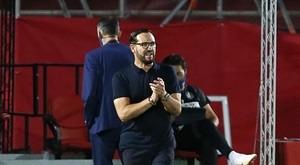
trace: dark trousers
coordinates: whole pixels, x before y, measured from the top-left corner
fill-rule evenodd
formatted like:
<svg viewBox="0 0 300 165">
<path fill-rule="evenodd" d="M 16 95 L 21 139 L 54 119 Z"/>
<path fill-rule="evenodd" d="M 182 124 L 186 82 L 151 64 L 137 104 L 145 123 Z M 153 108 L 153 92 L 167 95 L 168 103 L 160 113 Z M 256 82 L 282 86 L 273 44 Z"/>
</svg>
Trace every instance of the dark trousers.
<svg viewBox="0 0 300 165">
<path fill-rule="evenodd" d="M 92 151 L 93 165 L 113 165 L 113 164 L 112 160 L 115 152 L 118 148 L 120 136 L 120 128 L 116 128 L 118 129 L 114 129 L 106 130 L 96 134 L 90 133 L 90 138 L 92 145 Z"/>
<path fill-rule="evenodd" d="M 219 150 L 222 154 L 228 158 L 229 153 L 233 150 L 232 149 L 228 144 L 226 140 L 222 134 L 221 134 L 217 128 L 210 120 L 206 119 L 190 124 L 188 124 L 182 127 L 182 129 L 175 129 L 175 136 L 177 144 L 177 149 L 185 150 L 190 151 L 194 151 L 201 155 L 201 160 L 200 158 L 201 165 L 217 165 L 217 160 L 218 156 L 216 150 Z"/>
<path fill-rule="evenodd" d="M 123 165 L 173 165 L 174 163 L 174 148 L 173 146 L 161 148 L 160 145 L 158 149 L 158 147 L 148 148 L 150 149 L 130 148 L 122 149 Z"/>
</svg>

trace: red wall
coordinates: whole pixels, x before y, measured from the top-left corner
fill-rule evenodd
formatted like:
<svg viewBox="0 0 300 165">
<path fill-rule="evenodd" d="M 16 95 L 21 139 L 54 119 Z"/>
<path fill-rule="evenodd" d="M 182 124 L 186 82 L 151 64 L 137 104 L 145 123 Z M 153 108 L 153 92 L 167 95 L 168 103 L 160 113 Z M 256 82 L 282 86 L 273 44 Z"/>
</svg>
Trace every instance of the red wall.
<svg viewBox="0 0 300 165">
<path fill-rule="evenodd" d="M 139 27 L 150 28 L 154 33 L 158 42 L 156 60 L 160 61 L 167 55 L 171 53 L 178 53 L 184 56 L 188 64 L 188 73 L 187 82 L 201 88 L 209 95 L 228 95 L 231 121 L 231 127 L 233 146 L 238 151 L 253 152 L 258 116 L 260 73 L 260 26 L 245 23 L 221 21 L 212 21 L 192 22 L 169 24 L 163 27 L 158 25 L 123 20 L 120 25 L 123 33 L 120 41 L 127 43 L 130 32 Z M 23 16 L 16 21 L 16 56 L 15 60 L 16 64 L 31 63 L 83 63 L 85 53 L 99 45 L 96 33 L 96 27 L 97 19 L 48 17 L 27 17 Z M 277 73 L 277 125 L 277 138 L 288 137 L 300 137 L 300 119 L 300 34 L 292 34 L 284 32 L 278 32 Z M 15 112 L 32 112 L 32 78 L 28 71 L 18 67 L 15 76 Z M 68 71 L 56 68 L 50 76 L 49 87 L 49 96 L 73 92 L 71 75 Z M 30 145 L 34 152 L 41 152 L 43 145 L 41 119 L 33 118 L 30 125 Z M 15 125 L 14 144 L 14 149 L 23 146 L 23 141 L 18 140 L 23 137 L 23 121 Z M 40 112 L 42 112 L 41 103 L 39 103 Z M 219 107 L 215 106 L 217 112 Z"/>
</svg>

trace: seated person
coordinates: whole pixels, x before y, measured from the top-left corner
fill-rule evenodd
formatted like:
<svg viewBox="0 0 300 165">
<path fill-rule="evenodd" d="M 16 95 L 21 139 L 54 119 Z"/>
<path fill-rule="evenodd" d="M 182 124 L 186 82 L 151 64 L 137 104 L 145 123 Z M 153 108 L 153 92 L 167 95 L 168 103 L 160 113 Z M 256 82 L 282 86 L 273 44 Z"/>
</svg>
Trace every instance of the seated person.
<svg viewBox="0 0 300 165">
<path fill-rule="evenodd" d="M 203 111 L 204 109 L 203 116 L 197 122 L 184 125 L 179 125 L 173 124 L 174 131 L 175 137 L 177 144 L 177 149 L 190 151 L 194 151 L 201 155 L 201 165 L 217 165 L 217 160 L 218 156 L 217 151 L 218 149 L 233 165 L 247 165 L 251 163 L 255 158 L 257 154 L 252 154 L 248 155 L 235 152 L 228 144 L 224 137 L 217 128 L 219 121 L 217 116 L 211 107 L 209 98 L 199 88 L 186 84 L 187 65 L 182 56 L 176 54 L 172 54 L 163 59 L 162 63 L 172 66 L 175 69 L 181 90 L 182 108 L 186 108 L 190 106 L 196 107 Z"/>
</svg>

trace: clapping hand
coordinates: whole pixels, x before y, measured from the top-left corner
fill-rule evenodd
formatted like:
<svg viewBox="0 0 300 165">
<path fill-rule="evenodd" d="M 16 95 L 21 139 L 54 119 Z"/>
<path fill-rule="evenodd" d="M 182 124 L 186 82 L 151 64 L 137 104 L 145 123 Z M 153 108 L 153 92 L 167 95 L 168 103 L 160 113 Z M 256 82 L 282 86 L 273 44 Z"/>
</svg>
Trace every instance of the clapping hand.
<svg viewBox="0 0 300 165">
<path fill-rule="evenodd" d="M 152 83 L 149 83 L 150 87 L 153 92 L 151 96 L 151 98 L 155 100 L 155 101 L 159 100 L 157 99 L 160 98 L 164 96 L 166 92 L 165 88 L 165 84 L 162 78 L 158 77 L 155 81 L 154 79 Z"/>
</svg>

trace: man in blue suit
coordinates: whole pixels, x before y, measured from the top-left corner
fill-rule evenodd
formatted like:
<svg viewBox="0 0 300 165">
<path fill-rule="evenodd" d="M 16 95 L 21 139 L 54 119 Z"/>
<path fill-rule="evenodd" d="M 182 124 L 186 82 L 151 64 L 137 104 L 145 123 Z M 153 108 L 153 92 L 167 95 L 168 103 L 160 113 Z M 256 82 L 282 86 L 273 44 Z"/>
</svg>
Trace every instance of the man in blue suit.
<svg viewBox="0 0 300 165">
<path fill-rule="evenodd" d="M 112 78 L 114 73 L 133 63 L 133 55 L 128 45 L 120 44 L 118 40 L 121 34 L 118 19 L 111 17 L 107 17 L 99 20 L 97 27 L 97 32 L 100 43 L 100 47 L 90 51 L 86 54 L 84 63 L 83 78 L 82 97 L 84 104 L 84 118 L 87 126 L 90 132 L 90 138 L 92 145 L 92 154 L 94 165 L 113 165 L 112 161 L 115 151 L 118 147 L 121 127 L 121 122 L 117 114 L 113 103 L 112 86 Z"/>
</svg>

